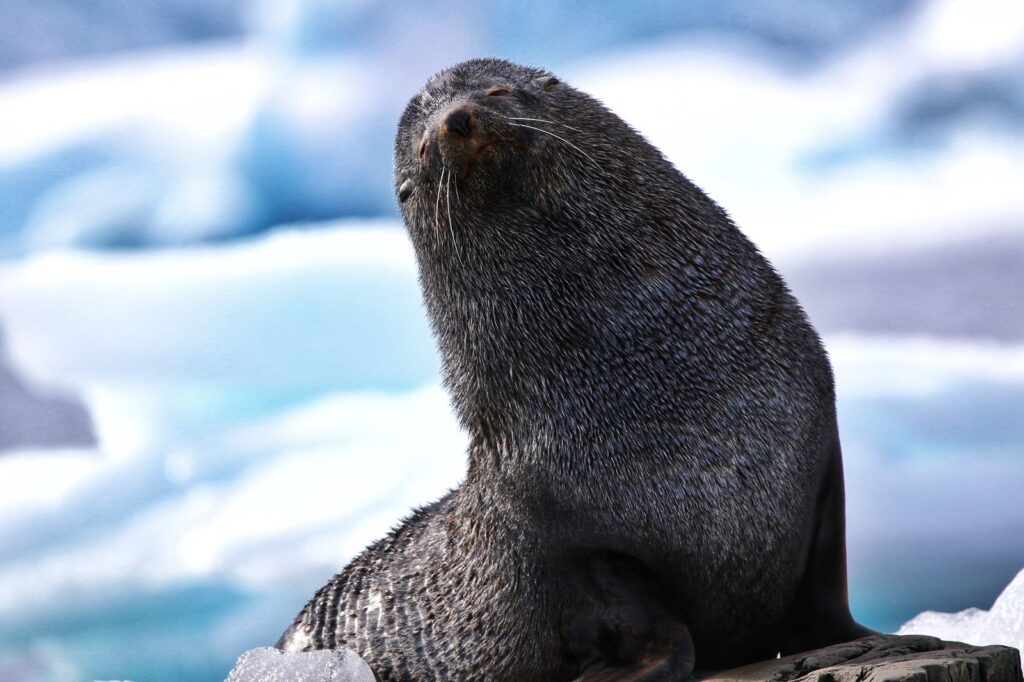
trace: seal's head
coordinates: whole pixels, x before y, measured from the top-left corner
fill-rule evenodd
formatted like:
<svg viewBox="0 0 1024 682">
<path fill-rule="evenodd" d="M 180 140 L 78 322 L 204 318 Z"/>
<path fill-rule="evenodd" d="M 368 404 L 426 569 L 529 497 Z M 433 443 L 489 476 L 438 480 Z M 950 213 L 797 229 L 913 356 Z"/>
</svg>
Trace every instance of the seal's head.
<svg viewBox="0 0 1024 682">
<path fill-rule="evenodd" d="M 408 104 L 401 119 L 395 147 L 395 190 L 407 218 L 409 208 L 428 205 L 432 212 L 435 204 L 443 201 L 443 195 L 458 190 L 472 197 L 494 199 L 507 194 L 530 164 L 526 156 L 538 156 L 547 146 L 540 138 L 547 137 L 556 142 L 564 129 L 549 117 L 549 100 L 568 88 L 548 72 L 496 59 L 474 59 L 436 74 Z"/>
</svg>

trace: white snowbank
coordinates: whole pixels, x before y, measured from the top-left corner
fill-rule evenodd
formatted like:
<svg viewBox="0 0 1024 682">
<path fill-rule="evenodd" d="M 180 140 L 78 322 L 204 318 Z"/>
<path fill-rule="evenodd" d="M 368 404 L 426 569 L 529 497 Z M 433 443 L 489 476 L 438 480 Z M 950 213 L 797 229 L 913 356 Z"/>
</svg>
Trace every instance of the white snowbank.
<svg viewBox="0 0 1024 682">
<path fill-rule="evenodd" d="M 884 137 L 896 95 L 941 65 L 927 49 L 908 54 L 893 69 L 893 54 L 904 53 L 894 47 L 916 33 L 912 30 L 867 43 L 827 68 L 799 78 L 776 69 L 771 62 L 741 49 L 730 52 L 701 43 L 667 43 L 603 57 L 566 70 L 573 84 L 597 96 L 656 145 L 688 176 L 725 207 L 745 232 L 772 259 L 790 259 L 821 251 L 882 251 L 895 247 L 978 237 L 987 232 L 1017 230 L 1024 211 L 1024 195 L 1017 189 L 1024 184 L 1024 141 L 1019 134 L 965 124 L 940 145 L 926 149 L 904 149 Z M 839 163 L 825 160 L 838 149 L 847 155 Z"/>
<path fill-rule="evenodd" d="M 427 339 L 412 250 L 403 228 L 393 221 L 351 221 L 320 229 L 280 231 L 267 239 L 242 243 L 234 247 L 162 251 L 128 255 L 65 251 L 47 254 L 0 268 L 0 313 L 11 330 L 7 341 L 14 362 L 35 381 L 75 386 L 102 376 L 105 381 L 129 384 L 151 381 L 265 384 L 296 386 L 382 385 L 411 376 L 413 386 L 432 376 L 433 360 L 407 351 Z"/>
<path fill-rule="evenodd" d="M 923 612 L 903 625 L 896 634 L 919 634 L 935 636 L 946 640 L 957 641 L 978 645 L 1002 644 L 1024 651 L 1024 570 L 1022 570 L 997 598 L 989 611 L 973 608 L 956 613 Z"/>
<path fill-rule="evenodd" d="M 70 497 L 61 481 L 62 496 L 54 500 L 39 483 L 55 472 L 71 477 L 65 458 L 54 462 L 39 454 L 35 481 L 12 475 L 27 463 L 0 458 L 0 488 L 6 496 L 22 485 L 17 505 L 0 506 L 0 546 L 12 547 L 26 536 L 74 525 L 98 511 L 121 483 L 143 488 L 143 496 L 114 519 L 93 518 L 85 523 L 84 533 L 0 559 L 0 619 L 8 621 L 59 603 L 71 608 L 104 593 L 155 590 L 199 579 L 269 590 L 311 570 L 328 576 L 371 541 L 383 535 L 414 507 L 430 502 L 458 483 L 464 474 L 466 444 L 440 387 L 434 386 L 399 395 L 349 394 L 330 396 L 264 421 L 232 429 L 190 451 L 144 453 L 166 477 L 124 475 L 124 465 L 93 452 L 90 462 L 76 461 L 81 486 Z"/>
<path fill-rule="evenodd" d="M 148 140 L 151 144 L 172 147 L 186 140 L 216 145 L 231 144 L 248 119 L 265 88 L 269 65 L 265 54 L 236 42 L 210 47 L 194 47 L 187 50 L 163 50 L 145 54 L 83 61 L 70 67 L 43 69 L 5 80 L 0 91 L 4 106 L 0 108 L 0 128 L 18 133 L 0 137 L 0 166 L 8 165 L 71 142 L 115 129 L 161 130 L 168 134 L 168 138 Z"/>
<path fill-rule="evenodd" d="M 20 131 L 0 141 L 0 191 L 7 183 L 13 223 L 0 249 L 39 248 L 62 244 L 179 243 L 250 233 L 284 220 L 391 213 L 390 160 L 394 126 L 404 103 L 436 68 L 488 48 L 469 39 L 474 33 L 472 16 L 445 15 L 458 34 L 438 45 L 403 33 L 437 20 L 410 6 L 398 22 L 373 30 L 403 34 L 378 55 L 352 50 L 306 52 L 274 39 L 97 63 L 81 70 L 34 74 L 0 86 L 0 129 Z M 928 149 L 890 136 L 899 99 L 930 78 L 1015 68 L 1024 31 L 1024 13 L 1001 2 L 929 2 L 908 21 L 896 21 L 819 68 L 800 75 L 745 44 L 692 38 L 668 40 L 575 63 L 547 65 L 603 100 L 662 149 L 685 172 L 723 204 L 773 259 L 824 249 L 878 249 L 1016 228 L 1023 213 L 1024 138 L 982 120 L 960 122 Z M 338 3 L 291 3 L 285 13 L 309 12 L 285 22 L 305 26 Z M 120 193 L 127 176 L 135 188 Z"/>
<path fill-rule="evenodd" d="M 1024 546 L 1012 540 L 1024 536 L 1024 498 L 1018 492 L 1024 477 L 1024 458 L 1020 457 L 1024 418 L 1024 346 L 906 337 L 863 337 L 844 335 L 825 338 L 836 376 L 838 412 L 846 478 L 849 550 L 853 562 L 886 558 L 890 565 L 930 561 L 937 548 L 955 543 L 959 552 L 980 557 L 1024 556 Z"/>
<path fill-rule="evenodd" d="M 412 250 L 403 229 L 391 223 L 349 222 L 328 229 L 283 231 L 262 240 L 225 247 L 131 255 L 103 255 L 71 252 L 51 253 L 0 269 L 0 317 L 5 323 L 9 356 L 27 379 L 87 396 L 104 447 L 117 452 L 158 442 L 168 444 L 206 432 L 210 425 L 267 414 L 322 393 L 349 390 L 405 390 L 436 381 L 438 365 L 421 305 Z"/>
<path fill-rule="evenodd" d="M 938 339 L 922 336 L 903 336 L 838 334 L 827 337 L 827 349 L 836 372 L 838 389 L 845 399 L 860 396 L 902 396 L 924 398 L 969 382 L 982 382 L 1000 385 L 1024 385 L 1024 346 L 981 340 Z"/>
<path fill-rule="evenodd" d="M 55 509 L 59 509 L 66 503 L 68 496 L 83 484 L 93 472 L 97 458 L 95 450 L 87 449 L 69 449 L 40 451 L 30 450 L 8 451 L 4 453 L 1 468 L 3 480 L 0 498 L 0 518 L 5 518 L 27 507 L 37 506 Z M 46 481 L 45 496 L 40 495 L 40 481 Z"/>
<path fill-rule="evenodd" d="M 141 254 L 49 253 L 0 268 L 0 313 L 11 358 L 28 379 L 83 396 L 97 424 L 98 451 L 11 454 L 0 459 L 0 606 L 9 621 L 54 603 L 85 603 L 104 591 L 155 590 L 196 579 L 265 588 L 272 580 L 310 572 L 330 573 L 416 506 L 433 501 L 461 479 L 465 464 L 465 439 L 438 384 L 437 360 L 421 304 L 413 254 L 404 230 L 390 223 L 349 222 L 319 229 L 292 228 L 251 242 Z"/>
<path fill-rule="evenodd" d="M 995 62 L 1004 61 L 1021 56 L 1024 43 L 1024 5 L 996 0 L 944 0 L 924 4 L 918 15 L 915 30 L 911 30 L 907 54 L 919 62 L 963 70 L 978 68 Z"/>
<path fill-rule="evenodd" d="M 251 231 L 262 211 L 258 197 L 234 159 L 276 69 L 270 56 L 239 43 L 159 51 L 148 54 L 97 59 L 62 68 L 48 67 L 18 75 L 0 84 L 0 127 L 18 133 L 0 139 L 0 187 L 4 206 L 0 257 L 31 250 L 71 245 L 111 246 L 152 243 L 171 244 L 233 236 Z"/>
</svg>

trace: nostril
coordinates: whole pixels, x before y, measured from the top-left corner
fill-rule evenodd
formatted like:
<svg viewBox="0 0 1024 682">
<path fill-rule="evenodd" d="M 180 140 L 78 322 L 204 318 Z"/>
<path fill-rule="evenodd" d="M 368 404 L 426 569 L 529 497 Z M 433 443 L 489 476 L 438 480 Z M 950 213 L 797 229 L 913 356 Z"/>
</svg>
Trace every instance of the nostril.
<svg viewBox="0 0 1024 682">
<path fill-rule="evenodd" d="M 465 137 L 470 137 L 472 130 L 471 115 L 469 110 L 464 107 L 459 107 L 449 112 L 445 118 L 444 123 L 444 128 L 446 132 L 458 134 Z"/>
</svg>

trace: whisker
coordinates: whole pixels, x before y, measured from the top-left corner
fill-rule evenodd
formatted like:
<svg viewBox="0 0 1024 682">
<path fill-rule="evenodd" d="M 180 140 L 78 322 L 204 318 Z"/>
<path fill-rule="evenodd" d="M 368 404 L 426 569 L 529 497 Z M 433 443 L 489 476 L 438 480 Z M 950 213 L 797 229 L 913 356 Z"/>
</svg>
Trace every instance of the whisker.
<svg viewBox="0 0 1024 682">
<path fill-rule="evenodd" d="M 439 216 L 439 203 L 441 191 L 441 187 L 443 180 L 446 168 L 442 166 L 442 170 L 439 179 L 439 183 L 435 203 L 435 232 L 440 231 Z"/>
<path fill-rule="evenodd" d="M 449 229 L 452 240 L 453 248 L 455 252 L 457 261 L 461 264 L 461 256 L 455 234 L 451 217 L 450 206 L 450 188 L 452 176 L 451 170 L 449 169 L 445 186 L 446 194 L 446 208 L 448 217 Z"/>
<path fill-rule="evenodd" d="M 456 200 L 458 205 L 461 211 L 462 207 L 461 200 L 458 189 L 458 179 L 456 179 L 454 183 L 454 187 L 456 196 Z"/>
<path fill-rule="evenodd" d="M 505 117 L 510 120 L 543 122 L 556 125 L 559 125 L 575 132 L 581 132 L 576 128 L 568 125 L 561 122 L 552 120 L 535 118 L 517 117 Z"/>
<path fill-rule="evenodd" d="M 603 169 L 592 157 L 576 145 L 562 137 L 554 133 L 534 126 L 523 124 L 512 123 L 513 126 L 527 128 L 549 135 L 563 142 L 581 153 L 600 169 Z"/>
</svg>

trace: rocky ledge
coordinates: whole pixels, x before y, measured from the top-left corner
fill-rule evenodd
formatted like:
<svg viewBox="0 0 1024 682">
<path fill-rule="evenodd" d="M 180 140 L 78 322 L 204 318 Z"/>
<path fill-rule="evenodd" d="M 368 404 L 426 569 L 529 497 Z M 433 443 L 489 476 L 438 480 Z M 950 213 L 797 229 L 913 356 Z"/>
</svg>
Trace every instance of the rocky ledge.
<svg viewBox="0 0 1024 682">
<path fill-rule="evenodd" d="M 918 635 L 877 635 L 809 652 L 763 662 L 699 677 L 706 682 L 977 682 L 1023 682 L 1020 654 L 1016 649 L 1004 646 L 976 646 L 955 642 L 946 642 L 933 637 Z"/>
<path fill-rule="evenodd" d="M 1015 648 L 1000 646 L 976 646 L 917 635 L 877 635 L 813 651 L 738 668 L 697 676 L 703 682 L 1023 682 L 1020 654 Z M 251 650 L 243 654 L 228 678 L 228 682 L 374 682 L 374 676 L 367 664 L 355 653 L 347 649 L 290 654 L 267 648 Z"/>
</svg>

